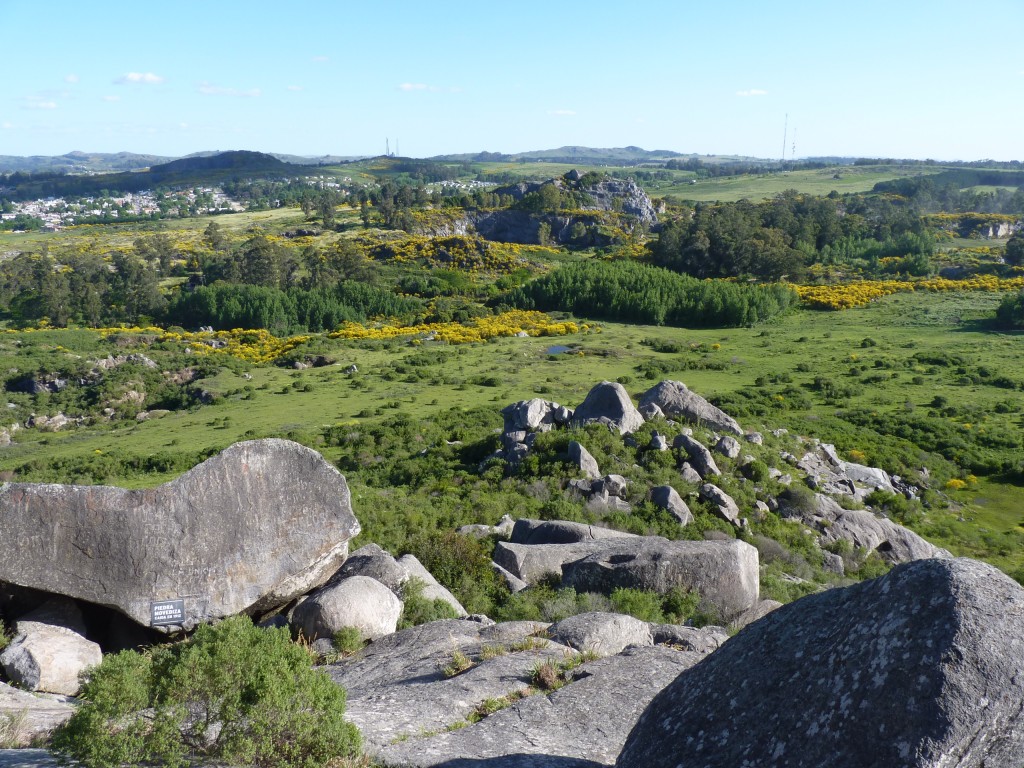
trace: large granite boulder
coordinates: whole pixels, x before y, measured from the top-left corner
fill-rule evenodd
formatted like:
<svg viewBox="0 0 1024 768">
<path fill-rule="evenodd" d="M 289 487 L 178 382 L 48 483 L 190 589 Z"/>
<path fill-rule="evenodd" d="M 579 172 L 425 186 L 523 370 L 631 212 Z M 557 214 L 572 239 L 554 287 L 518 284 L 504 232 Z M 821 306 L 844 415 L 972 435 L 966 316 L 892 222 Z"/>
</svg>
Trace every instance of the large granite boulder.
<svg viewBox="0 0 1024 768">
<path fill-rule="evenodd" d="M 620 768 L 674 768 L 679 765 L 730 768 L 738 766 L 868 768 L 885 765 L 906 768 L 1019 768 L 1024 750 L 1024 682 L 1019 663 L 1024 652 L 1024 589 L 992 566 L 967 559 L 922 560 L 901 566 L 879 579 L 811 595 L 776 610 L 746 628 L 699 665 L 682 674 L 653 700 L 630 735 L 616 764 Z"/>
<path fill-rule="evenodd" d="M 402 612 L 402 603 L 389 588 L 367 576 L 353 576 L 339 582 L 330 584 L 316 591 L 297 606 L 292 613 L 291 622 L 302 631 L 307 639 L 332 638 L 336 632 L 344 628 L 357 628 L 363 639 L 374 640 L 395 632 L 397 624 Z"/>
<path fill-rule="evenodd" d="M 20 618 L 15 625 L 15 638 L 0 655 L 0 663 L 8 679 L 26 690 L 73 696 L 80 689 L 80 674 L 86 670 L 101 663 L 102 653 L 100 645 L 85 638 L 85 628 L 80 611 L 72 601 L 64 599 L 54 599 Z"/>
<path fill-rule="evenodd" d="M 616 587 L 649 590 L 664 594 L 676 587 L 697 591 L 706 608 L 716 610 L 724 621 L 730 620 L 757 604 L 759 593 L 759 552 L 752 546 L 736 539 L 707 541 L 671 541 L 658 537 L 640 537 L 632 540 L 613 540 L 588 556 L 565 562 L 562 568 L 563 586 L 574 587 L 577 591 L 610 594 Z"/>
<path fill-rule="evenodd" d="M 688 389 L 684 383 L 678 381 L 664 380 L 643 394 L 638 402 L 641 408 L 650 405 L 657 405 L 667 417 L 684 419 L 692 423 L 701 424 L 713 430 L 743 436 L 743 431 L 735 420 L 700 396 Z"/>
<path fill-rule="evenodd" d="M 11 483 L 0 486 L 0 527 L 7 545 L 0 561 L 0 581 L 63 595 L 114 608 L 143 625 L 151 624 L 155 601 L 184 600 L 179 621 L 173 608 L 163 616 L 177 627 L 191 628 L 199 623 L 243 612 L 253 613 L 284 604 L 324 582 L 345 560 L 349 540 L 361 529 L 351 510 L 349 490 L 343 476 L 316 452 L 291 441 L 268 439 L 236 444 L 169 483 L 152 489 L 128 490 L 114 487 Z"/>
<path fill-rule="evenodd" d="M 583 402 L 575 409 L 570 424 L 575 427 L 580 427 L 590 423 L 603 423 L 617 430 L 620 435 L 636 431 L 646 422 L 632 402 L 624 387 L 616 382 L 603 381 L 591 389 Z"/>
</svg>

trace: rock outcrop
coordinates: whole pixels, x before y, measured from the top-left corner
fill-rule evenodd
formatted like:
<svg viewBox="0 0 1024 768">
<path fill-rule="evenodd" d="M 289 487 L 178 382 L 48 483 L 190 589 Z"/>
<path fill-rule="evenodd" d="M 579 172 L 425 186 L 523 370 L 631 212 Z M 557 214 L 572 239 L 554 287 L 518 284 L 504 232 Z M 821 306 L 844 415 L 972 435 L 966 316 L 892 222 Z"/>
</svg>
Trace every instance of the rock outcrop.
<svg viewBox="0 0 1024 768">
<path fill-rule="evenodd" d="M 876 552 L 887 562 L 895 564 L 930 558 L 947 558 L 951 556 L 949 552 L 931 544 L 914 532 L 886 518 L 880 517 L 866 510 L 845 510 L 835 500 L 821 494 L 815 494 L 813 508 L 792 505 L 785 496 L 780 497 L 780 514 L 784 517 L 798 519 L 818 532 L 820 542 L 823 547 L 840 540 L 848 541 L 856 547 Z"/>
<path fill-rule="evenodd" d="M 286 440 L 268 439 L 236 444 L 171 482 L 153 489 L 127 490 L 122 488 L 15 483 L 0 486 L 0 526 L 9 545 L 0 561 L 0 580 L 111 607 L 147 626 L 152 620 L 153 602 L 183 599 L 183 617 L 175 626 L 189 628 L 203 622 L 243 612 L 257 612 L 283 604 L 321 584 L 345 561 L 349 540 L 361 530 L 351 510 L 348 487 L 343 476 L 314 451 Z"/>
<path fill-rule="evenodd" d="M 643 417 L 633 404 L 624 387 L 620 383 L 604 381 L 592 388 L 583 402 L 575 409 L 570 424 L 575 427 L 580 427 L 590 423 L 603 423 L 623 434 L 636 431 L 645 423 Z"/>
<path fill-rule="evenodd" d="M 673 768 L 679 765 L 698 765 L 710 768 L 809 766 L 944 768 L 1017 768 L 1024 753 L 1024 678 L 1019 669 L 1024 646 L 1024 589 L 992 566 L 965 559 L 921 560 L 898 567 L 882 578 L 812 595 L 776 610 L 744 630 L 699 665 L 682 674 L 653 700 L 628 738 L 616 765 L 620 768 Z"/>
<path fill-rule="evenodd" d="M 465 719 L 487 700 L 521 696 L 531 684 L 532 670 L 543 661 L 557 663 L 565 659 L 566 646 L 532 637 L 543 626 L 528 621 L 486 626 L 469 621 L 450 620 L 407 629 L 373 644 L 352 658 L 327 668 L 330 675 L 348 690 L 347 717 L 360 727 L 369 753 L 380 764 L 391 766 L 492 766 L 496 768 L 591 768 L 612 764 L 636 718 L 657 691 L 701 658 L 701 654 L 662 647 L 631 648 L 620 654 L 584 664 L 575 671 L 573 680 L 554 693 L 535 692 L 469 725 Z M 457 650 L 473 662 L 468 670 L 446 678 L 444 670 Z"/>
<path fill-rule="evenodd" d="M 643 394 L 638 402 L 641 408 L 651 405 L 657 405 L 668 418 L 681 418 L 692 423 L 704 425 L 714 430 L 742 436 L 743 432 L 736 420 L 726 414 L 699 395 L 689 390 L 681 381 L 664 380 Z"/>
</svg>

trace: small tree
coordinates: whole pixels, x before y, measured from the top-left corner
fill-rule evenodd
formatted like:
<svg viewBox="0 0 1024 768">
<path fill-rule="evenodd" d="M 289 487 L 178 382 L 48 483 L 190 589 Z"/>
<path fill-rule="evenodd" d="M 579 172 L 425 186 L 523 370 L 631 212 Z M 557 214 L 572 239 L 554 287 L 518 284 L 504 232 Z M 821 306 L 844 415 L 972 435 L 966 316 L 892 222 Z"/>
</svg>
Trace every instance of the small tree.
<svg viewBox="0 0 1024 768">
<path fill-rule="evenodd" d="M 357 728 L 343 719 L 346 693 L 323 672 L 312 668 L 309 653 L 291 641 L 287 629 L 255 628 L 247 617 L 234 617 L 214 626 L 201 626 L 189 641 L 143 653 L 128 651 L 105 657 L 103 663 L 91 671 L 82 691 L 83 705 L 53 738 L 53 749 L 65 760 L 76 760 L 87 768 L 109 768 L 150 763 L 173 767 L 189 765 L 196 758 L 253 766 L 319 767 L 335 757 L 354 755 L 361 745 Z"/>
<path fill-rule="evenodd" d="M 1024 236 L 1020 231 L 1011 237 L 1005 246 L 1004 261 L 1011 266 L 1019 266 L 1024 265 Z"/>
<path fill-rule="evenodd" d="M 996 312 L 996 319 L 998 325 L 1004 328 L 1024 328 L 1024 290 L 1018 293 L 1010 295 L 1004 298 Z"/>
</svg>

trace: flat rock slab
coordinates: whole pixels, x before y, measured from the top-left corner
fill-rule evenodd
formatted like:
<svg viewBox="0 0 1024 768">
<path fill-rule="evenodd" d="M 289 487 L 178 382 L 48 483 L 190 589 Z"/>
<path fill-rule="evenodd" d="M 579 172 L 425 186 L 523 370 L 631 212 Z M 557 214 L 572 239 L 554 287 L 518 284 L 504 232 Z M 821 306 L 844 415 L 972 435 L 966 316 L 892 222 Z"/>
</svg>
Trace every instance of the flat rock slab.
<svg viewBox="0 0 1024 768">
<path fill-rule="evenodd" d="M 432 622 L 395 633 L 373 643 L 357 654 L 325 669 L 347 692 L 346 717 L 360 728 L 367 749 L 372 753 L 402 739 L 410 739 L 426 732 L 437 732 L 462 721 L 486 698 L 497 698 L 528 687 L 533 667 L 544 660 L 560 661 L 571 648 L 538 638 L 525 639 L 545 629 L 548 625 L 532 622 L 516 622 L 489 626 L 475 621 L 455 619 Z M 446 675 L 444 669 L 452 664 L 456 653 L 461 653 L 474 665 L 453 677 Z"/>
<path fill-rule="evenodd" d="M 133 490 L 101 486 L 11 483 L 0 486 L 0 527 L 5 545 L 0 565 L 0 581 L 71 597 L 117 609 L 144 626 L 151 623 L 151 601 L 184 599 L 183 628 L 242 612 L 255 612 L 280 605 L 324 582 L 345 560 L 349 540 L 361 529 L 351 510 L 349 490 L 344 477 L 316 452 L 288 440 L 270 439 L 237 443 L 173 481 L 153 489 Z"/>
<path fill-rule="evenodd" d="M 809 596 L 774 611 L 743 630 L 697 666 L 683 674 L 654 699 L 630 735 L 616 764 L 620 768 L 674 768 L 679 765 L 724 768 L 739 766 L 865 768 L 896 766 L 904 768 L 1019 768 L 1024 750 L 1024 677 L 1020 672 L 1024 646 L 1024 589 L 992 566 L 968 559 L 932 559 L 905 564 L 874 580 Z"/>
<path fill-rule="evenodd" d="M 380 750 L 374 757 L 385 765 L 416 768 L 464 766 L 504 768 L 611 765 L 615 759 L 630 729 L 654 695 L 702 657 L 698 654 L 662 647 L 630 648 L 621 654 L 585 664 L 577 669 L 575 680 L 552 694 L 533 694 L 465 728 L 424 738 L 411 738 Z"/>
<path fill-rule="evenodd" d="M 0 717 L 8 722 L 5 728 L 9 742 L 18 745 L 27 746 L 37 739 L 46 738 L 59 726 L 72 716 L 76 708 L 73 699 L 60 695 L 32 693 L 14 688 L 4 683 L 0 683 Z"/>
</svg>

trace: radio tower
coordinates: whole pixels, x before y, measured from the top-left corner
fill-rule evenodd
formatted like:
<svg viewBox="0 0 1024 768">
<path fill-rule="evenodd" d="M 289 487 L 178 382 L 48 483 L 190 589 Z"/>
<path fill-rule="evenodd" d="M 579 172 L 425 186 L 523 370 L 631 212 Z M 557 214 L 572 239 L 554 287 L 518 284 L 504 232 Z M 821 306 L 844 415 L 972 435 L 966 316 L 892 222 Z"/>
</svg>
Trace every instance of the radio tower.
<svg viewBox="0 0 1024 768">
<path fill-rule="evenodd" d="M 795 152 L 796 142 L 797 130 L 795 126 L 794 130 L 794 134 L 791 149 L 791 161 L 795 160 Z"/>
<path fill-rule="evenodd" d="M 788 112 L 785 116 L 784 131 L 784 136 L 782 146 L 782 156 L 779 164 L 784 164 L 785 160 L 785 153 L 786 145 L 788 134 Z"/>
</svg>

